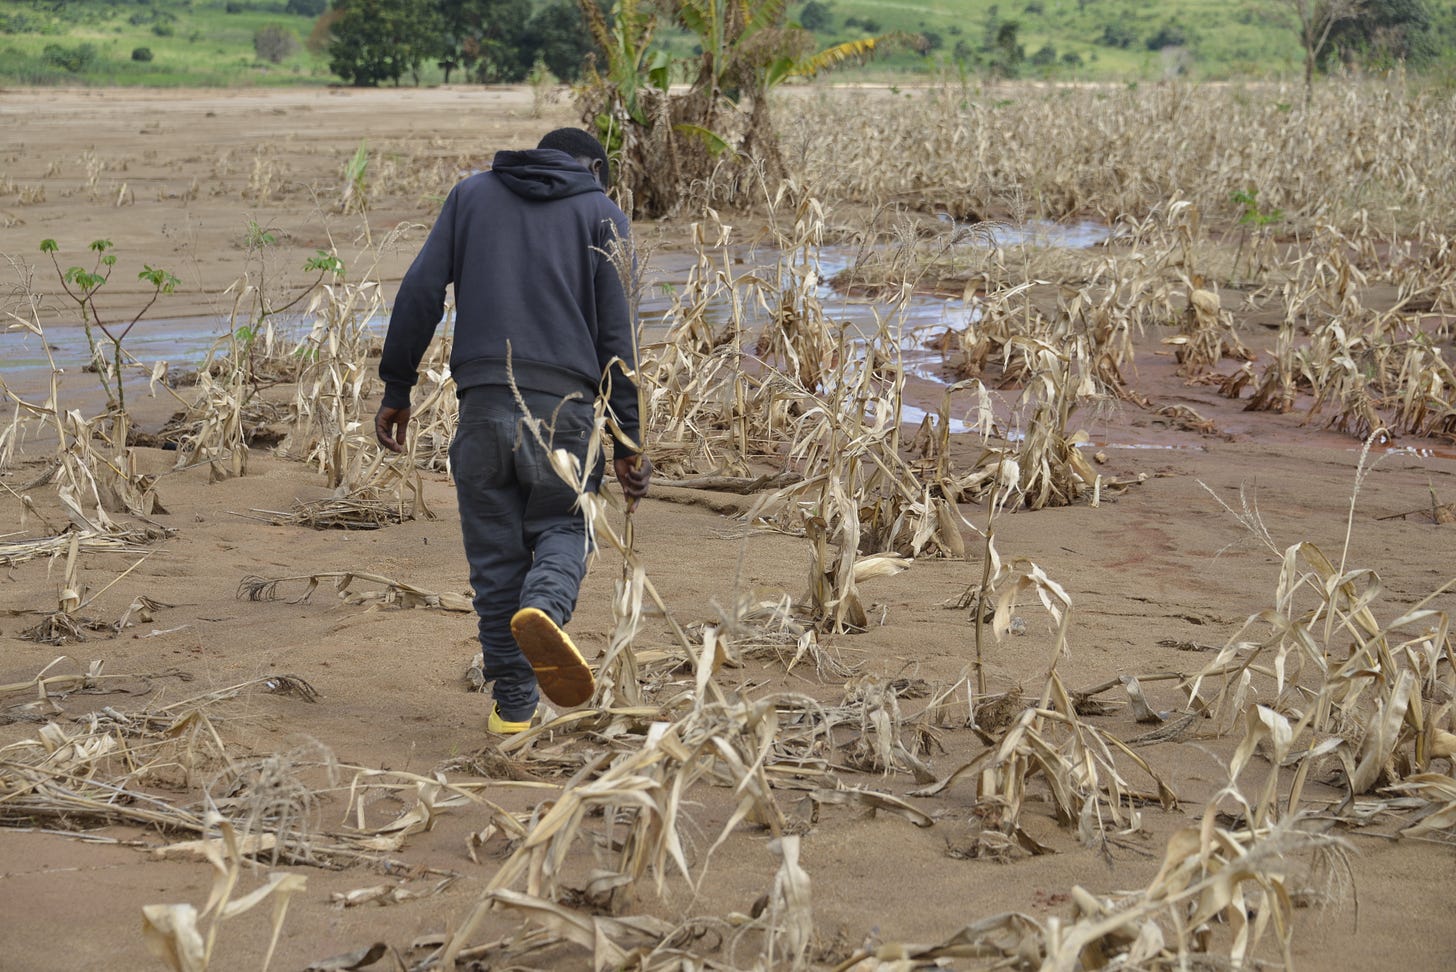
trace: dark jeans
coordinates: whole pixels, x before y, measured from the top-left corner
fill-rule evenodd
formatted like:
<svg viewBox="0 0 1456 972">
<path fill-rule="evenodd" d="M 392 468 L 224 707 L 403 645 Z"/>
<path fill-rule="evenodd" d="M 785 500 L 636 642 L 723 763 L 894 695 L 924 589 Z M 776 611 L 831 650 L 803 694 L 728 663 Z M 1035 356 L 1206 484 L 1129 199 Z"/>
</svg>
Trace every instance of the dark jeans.
<svg viewBox="0 0 1456 972">
<path fill-rule="evenodd" d="M 586 568 L 589 543 L 582 514 L 575 507 L 576 493 L 552 470 L 547 453 L 524 425 L 520 409 L 508 387 L 489 385 L 467 389 L 461 394 L 459 422 L 449 452 L 456 486 L 463 538 L 478 619 L 485 679 L 494 681 L 493 696 L 503 720 L 524 721 L 534 713 L 539 697 L 535 675 L 513 639 L 509 620 L 522 607 L 537 607 L 563 627 L 572 615 Z M 593 430 L 591 401 L 562 401 L 554 396 L 522 390 L 530 414 L 547 424 L 542 433 L 551 448 L 566 448 L 584 461 Z M 593 491 L 600 485 L 603 464 L 599 461 L 588 484 Z"/>
</svg>

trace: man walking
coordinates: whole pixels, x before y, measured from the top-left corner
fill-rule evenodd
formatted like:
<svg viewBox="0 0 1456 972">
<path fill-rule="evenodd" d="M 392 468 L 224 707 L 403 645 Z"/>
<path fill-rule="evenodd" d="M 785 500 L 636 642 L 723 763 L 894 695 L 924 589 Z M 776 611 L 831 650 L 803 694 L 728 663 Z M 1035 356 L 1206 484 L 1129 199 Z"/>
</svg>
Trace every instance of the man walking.
<svg viewBox="0 0 1456 972">
<path fill-rule="evenodd" d="M 542 692 L 559 706 L 581 705 L 594 691 L 592 672 L 562 627 L 570 620 L 585 572 L 589 542 L 574 490 L 552 471 L 548 450 L 566 448 L 584 463 L 594 430 L 593 400 L 604 388 L 621 437 L 614 448 L 614 472 L 630 505 L 646 494 L 652 468 L 641 454 L 636 386 L 627 373 L 637 358 L 629 303 L 610 254 L 625 252 L 630 223 L 604 191 L 611 175 L 606 154 L 598 140 L 581 129 L 559 129 L 546 135 L 535 150 L 498 152 L 491 168 L 455 185 L 422 249 L 402 281 L 390 320 L 379 371 L 386 388 L 374 425 L 381 445 L 401 453 L 410 416 L 410 396 L 421 360 L 442 316 L 446 285 L 455 286 L 456 330 L 449 364 L 459 392 L 459 424 L 449 448 L 487 680 L 495 681 L 488 730 L 509 735 L 529 728 Z M 546 450 L 527 427 L 517 395 L 530 415 L 545 422 Z M 603 471 L 600 460 L 587 478 L 589 490 L 598 489 Z"/>
</svg>

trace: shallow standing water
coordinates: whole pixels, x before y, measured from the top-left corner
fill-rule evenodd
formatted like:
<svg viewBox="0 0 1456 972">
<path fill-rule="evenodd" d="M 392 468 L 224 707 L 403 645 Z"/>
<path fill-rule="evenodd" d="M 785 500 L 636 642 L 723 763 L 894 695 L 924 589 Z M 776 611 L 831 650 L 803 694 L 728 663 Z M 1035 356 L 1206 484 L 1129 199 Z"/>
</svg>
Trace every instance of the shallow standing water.
<svg viewBox="0 0 1456 972">
<path fill-rule="evenodd" d="M 886 324 L 896 333 L 904 367 L 921 392 L 910 396 L 921 402 L 937 399 L 947 384 L 938 368 L 939 356 L 925 349 L 926 340 L 938 329 L 960 326 L 975 315 L 974 304 L 958 298 L 913 293 L 901 303 L 852 296 L 835 290 L 828 282 L 865 255 L 862 249 L 826 245 L 814 251 L 812 259 L 818 281 L 814 294 L 827 318 L 866 337 Z M 125 350 L 139 362 L 126 376 L 128 395 L 144 395 L 155 363 L 166 362 L 173 373 L 197 369 L 227 336 L 228 319 L 211 317 L 154 318 L 139 322 L 124 343 Z M 45 330 L 45 347 L 39 338 L 17 327 L 0 334 L 0 354 L 7 382 L 18 390 L 37 391 L 53 361 L 66 374 L 80 372 L 90 357 L 84 328 L 73 323 L 52 325 Z M 644 345 L 662 340 L 672 325 L 675 300 L 687 284 L 698 255 L 689 251 L 655 254 L 645 271 L 643 296 L 639 307 Z M 986 223 L 967 228 L 962 247 L 1025 245 L 1049 247 L 1091 247 L 1109 238 L 1107 227 L 1087 221 L 1064 224 L 1033 220 L 1025 224 Z M 757 277 L 771 284 L 782 265 L 783 254 L 775 248 L 734 246 L 725 254 L 713 254 L 716 269 L 726 262 L 735 283 Z M 285 346 L 304 339 L 311 327 L 304 318 L 276 318 L 276 334 Z M 711 323 L 726 324 L 734 313 L 733 303 L 720 288 L 706 312 Z M 768 319 L 754 301 L 740 301 L 739 313 L 759 311 L 759 317 L 739 321 L 751 331 Z M 927 410 L 914 404 L 903 405 L 900 421 L 917 425 L 927 417 Z M 366 326 L 382 339 L 387 326 L 387 315 L 370 319 Z M 964 419 L 951 418 L 951 432 L 971 431 Z"/>
<path fill-rule="evenodd" d="M 213 346 L 227 335 L 226 318 L 183 317 L 146 319 L 138 323 L 124 342 L 124 348 L 148 367 L 162 360 L 177 368 L 195 368 Z M 971 227 L 967 246 L 1016 245 L 1080 248 L 1098 244 L 1109 237 L 1107 227 L 1089 221 L 1061 224 L 1038 220 L 1019 225 L 988 223 Z M 646 341 L 665 335 L 674 295 L 685 285 L 696 255 L 685 253 L 667 253 L 654 256 L 645 274 L 646 288 L 640 309 Z M 49 370 L 49 362 L 39 339 L 21 328 L 0 332 L 0 356 L 7 374 Z M 907 301 L 903 315 L 905 328 L 911 330 L 963 320 L 967 310 L 964 301 L 916 294 Z M 78 323 L 50 325 L 44 333 L 57 365 L 67 370 L 82 366 L 89 357 L 84 331 Z M 816 294 L 831 318 L 874 326 L 876 312 L 885 313 L 886 302 L 861 300 L 839 294 L 822 282 Z M 741 276 L 775 270 L 781 257 L 779 251 L 763 247 L 738 247 L 731 248 L 732 268 Z M 846 247 L 826 246 L 816 252 L 820 281 L 827 281 L 853 263 L 859 253 Z M 301 337 L 309 329 L 306 320 L 284 318 L 279 331 L 285 336 Z M 382 317 L 369 321 L 371 329 L 382 335 L 388 320 Z M 725 317 L 729 309 L 726 302 L 717 308 Z"/>
</svg>

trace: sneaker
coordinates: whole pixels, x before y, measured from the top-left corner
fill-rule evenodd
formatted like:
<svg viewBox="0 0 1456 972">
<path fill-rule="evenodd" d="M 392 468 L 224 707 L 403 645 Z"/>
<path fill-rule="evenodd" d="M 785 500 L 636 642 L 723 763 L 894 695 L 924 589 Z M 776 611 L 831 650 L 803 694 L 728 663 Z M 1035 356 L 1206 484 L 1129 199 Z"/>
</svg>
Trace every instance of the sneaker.
<svg viewBox="0 0 1456 972">
<path fill-rule="evenodd" d="M 525 731 L 533 725 L 535 713 L 529 718 L 523 721 L 509 721 L 502 718 L 497 705 L 493 705 L 488 718 L 487 728 L 489 732 L 500 735 L 514 735 Z"/>
<path fill-rule="evenodd" d="M 535 607 L 525 607 L 516 612 L 511 621 L 512 634 L 523 654 L 534 670 L 541 692 L 554 703 L 569 707 L 581 705 L 590 699 L 595 687 L 591 669 L 568 635 L 545 613 Z"/>
</svg>

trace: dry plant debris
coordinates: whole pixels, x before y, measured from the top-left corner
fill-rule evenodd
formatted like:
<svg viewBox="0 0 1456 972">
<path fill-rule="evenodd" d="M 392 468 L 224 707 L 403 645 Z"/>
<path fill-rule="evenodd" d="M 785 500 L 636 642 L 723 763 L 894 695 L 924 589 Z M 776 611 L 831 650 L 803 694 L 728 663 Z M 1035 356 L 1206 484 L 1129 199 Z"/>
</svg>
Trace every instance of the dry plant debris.
<svg viewBox="0 0 1456 972">
<path fill-rule="evenodd" d="M 335 571 L 276 578 L 266 578 L 254 575 L 245 576 L 239 583 L 236 597 L 252 601 L 264 601 L 277 599 L 279 586 L 295 582 L 306 582 L 302 592 L 289 600 L 290 604 L 308 602 L 323 581 L 331 581 L 340 599 L 349 604 L 367 604 L 373 607 L 389 606 L 403 608 L 428 607 L 457 612 L 473 611 L 470 595 L 451 592 L 434 592 L 400 581 L 378 575 L 351 571 Z M 381 585 L 383 589 L 359 592 L 352 589 L 357 580 Z"/>
<path fill-rule="evenodd" d="M 234 897 L 245 857 L 237 834 L 230 822 L 212 814 L 206 824 L 220 833 L 219 837 L 205 841 L 204 855 L 214 871 L 212 890 L 201 913 L 191 904 L 152 904 L 143 907 L 143 933 L 149 950 L 176 972 L 206 972 L 212 960 L 219 924 L 249 911 L 271 897 L 273 906 L 270 941 L 261 966 L 265 971 L 270 965 L 287 912 L 290 897 L 306 889 L 306 876 L 297 873 L 275 872 L 259 887 L 240 897 Z M 207 921 L 205 937 L 198 924 L 203 920 Z"/>
<path fill-rule="evenodd" d="M 1456 824 L 1453 655 L 1441 587 L 1417 604 L 1384 608 L 1379 577 L 1307 542 L 1277 549 L 1252 509 L 1241 513 L 1282 559 L 1274 598 L 1183 684 L 1186 712 L 1157 712 L 1132 674 L 1087 694 L 1066 692 L 1057 669 L 1071 623 L 1070 598 L 1037 564 L 998 552 L 997 521 L 1012 510 L 1100 502 L 1129 486 L 1098 473 L 1084 428 L 1099 408 L 1129 408 L 1196 435 L 1226 435 L 1190 405 L 1149 399 L 1136 388 L 1135 338 L 1170 347 L 1181 376 L 1246 405 L 1361 436 L 1456 439 L 1456 378 L 1451 371 L 1454 173 L 1448 98 L 1393 83 L 1325 87 L 1293 126 L 1259 98 L 1169 85 L 996 100 L 945 84 L 912 98 L 803 99 L 794 180 L 763 198 L 766 237 L 746 242 L 712 209 L 694 226 L 693 267 L 637 373 L 654 460 L 682 486 L 752 494 L 748 526 L 800 538 L 809 563 L 803 592 L 737 603 L 707 624 L 680 625 L 607 497 L 582 497 L 595 534 L 623 559 L 598 695 L 590 704 L 447 769 L 549 788 L 550 797 L 521 812 L 490 804 L 484 781 L 343 767 L 321 748 L 252 755 L 227 741 L 225 706 L 256 691 L 318 700 L 304 678 L 276 674 L 162 707 L 60 719 L 68 693 L 96 691 L 115 675 L 42 673 L 0 691 L 34 694 L 25 714 L 50 719 L 31 737 L 0 748 L 0 824 L 131 822 L 174 838 L 158 855 L 207 860 L 216 879 L 206 906 L 148 906 L 148 940 L 175 970 L 207 967 L 218 923 L 272 899 L 274 941 L 299 875 L 277 875 L 235 899 L 243 859 L 332 867 L 378 860 L 461 806 L 485 813 L 467 848 L 503 859 L 467 922 L 409 952 L 413 968 L 520 963 L 562 943 L 589 952 L 596 967 L 798 968 L 834 962 L 819 952 L 799 834 L 844 812 L 890 814 L 916 827 L 935 827 L 934 799 L 976 822 L 968 857 L 1047 853 L 1022 824 L 1038 801 L 1082 842 L 1107 849 L 1138 827 L 1144 807 L 1175 805 L 1173 791 L 1133 746 L 1237 732 L 1227 780 L 1195 826 L 1174 833 L 1147 888 L 1108 897 L 1073 888 L 1071 914 L 1038 919 L 1014 913 L 972 923 L 938 944 L 870 943 L 837 964 L 861 970 L 961 959 L 986 967 L 1165 969 L 1289 960 L 1295 902 L 1346 882 L 1348 843 L 1334 831 L 1389 814 L 1405 837 L 1449 841 Z M 336 495 L 263 518 L 316 528 L 375 529 L 429 513 L 419 470 L 443 471 L 456 414 L 448 332 L 428 350 L 410 455 L 392 460 L 374 445 L 367 419 L 382 289 L 373 266 L 309 289 L 298 336 L 274 325 L 260 276 L 240 280 L 229 335 L 198 369 L 190 398 L 131 360 L 183 407 L 164 438 L 177 445 L 176 471 L 204 465 L 212 479 L 245 475 L 260 425 L 284 431 L 279 454 L 309 464 Z M 34 637 L 56 643 L 143 620 L 165 605 L 139 592 L 116 624 L 87 618 L 77 556 L 110 551 L 141 558 L 162 535 L 143 525 L 161 509 L 156 478 L 138 473 L 135 430 L 125 412 L 86 417 L 63 400 L 54 358 L 48 389 L 24 396 L 0 381 L 12 418 L 0 432 L 0 473 L 11 474 L 30 440 L 46 443 L 40 474 L 2 484 L 25 532 L 34 517 L 45 533 L 0 540 L 0 567 L 66 556 L 66 577 Z M 966 588 L 977 653 L 951 687 L 864 674 L 841 659 L 845 638 L 873 623 L 862 586 L 928 559 L 979 556 L 982 579 Z M 703 886 L 712 856 L 739 827 L 761 828 L 780 864 L 754 913 L 668 921 L 623 913 L 643 881 L 662 891 Z M 982 655 L 1012 628 L 1018 598 L 1033 593 L 1054 620 L 1055 644 L 1039 695 L 987 692 Z M 242 580 L 238 597 L 261 601 L 298 582 L 300 602 L 329 582 L 347 603 L 470 611 L 469 599 L 370 574 L 342 571 Z M 1084 252 L 994 240 L 998 226 L 910 225 L 904 207 L 957 217 L 1100 214 L 1109 238 Z M 468 161 L 400 149 L 347 204 L 352 210 L 390 192 L 435 193 Z M 786 693 L 756 697 L 724 676 L 752 657 L 820 677 L 828 700 Z M 1289 224 L 1231 244 L 1228 189 L 1250 181 Z M 445 874 L 342 892 L 342 908 L 442 893 L 455 878 Z M 928 360 L 953 381 L 917 428 L 903 422 L 909 380 Z M 958 296 L 963 313 L 932 336 L 906 314 L 911 293 Z M 691 801 L 700 786 L 732 793 L 730 817 L 698 848 Z M 1088 721 L 1111 707 L 1092 697 L 1117 686 L 1146 734 L 1124 740 Z M 282 193 L 282 160 L 262 150 L 243 165 L 252 199 Z M 30 276 L 15 267 L 24 286 L 6 321 L 48 348 Z M 977 732 L 986 748 L 957 770 L 934 765 L 946 732 Z M 860 256 L 827 289 L 823 253 L 836 234 L 860 240 Z M 530 929 L 495 942 L 471 943 L 481 920 L 497 910 L 525 919 Z M 839 202 L 892 214 L 897 228 L 842 226 Z M 1271 349 L 1257 353 L 1243 315 L 1267 309 L 1278 324 Z M 832 292 L 874 302 L 870 325 L 835 319 Z M 346 969 L 403 953 L 377 943 L 313 967 Z M 777 255 L 762 266 L 735 263 L 734 245 L 767 243 Z M 1346 793 L 1336 802 L 1309 798 L 1311 781 L 1336 778 Z M 324 827 L 321 806 L 345 793 L 347 824 Z M 657 644 L 643 625 L 653 607 L 671 632 Z M 1433 492 L 1430 508 L 1392 515 L 1452 520 Z M 758 188 L 712 184 L 707 198 L 729 199 Z M 1256 759 L 1270 764 L 1258 787 L 1244 779 Z M 381 793 L 402 809 L 378 820 Z M 375 258 L 406 226 L 371 244 Z"/>
</svg>

